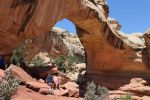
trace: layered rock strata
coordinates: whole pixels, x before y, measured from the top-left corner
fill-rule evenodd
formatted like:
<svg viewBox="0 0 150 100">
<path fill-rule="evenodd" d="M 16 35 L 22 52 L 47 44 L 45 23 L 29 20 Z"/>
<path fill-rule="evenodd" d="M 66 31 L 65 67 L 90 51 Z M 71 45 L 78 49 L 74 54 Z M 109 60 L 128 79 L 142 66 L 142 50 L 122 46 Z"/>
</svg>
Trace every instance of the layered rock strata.
<svg viewBox="0 0 150 100">
<path fill-rule="evenodd" d="M 54 26 L 56 22 L 64 18 L 66 18 L 70 20 L 76 25 L 77 33 L 85 50 L 86 55 L 87 59 L 87 69 L 88 77 L 91 77 L 91 79 L 96 79 L 96 76 L 102 73 L 107 76 L 107 73 L 110 72 L 110 78 L 120 77 L 118 76 L 121 74 L 123 78 L 119 78 L 119 80 L 126 78 L 131 74 L 136 75 L 143 77 L 149 73 L 149 43 L 149 35 L 144 35 L 145 41 L 146 41 L 146 45 L 140 38 L 136 36 L 130 37 L 124 34 L 118 30 L 119 28 L 117 24 L 115 27 L 114 22 L 116 21 L 108 21 L 109 8 L 105 0 L 1 0 L 0 3 L 0 55 L 6 55 L 10 54 L 15 47 L 24 39 L 31 38 L 37 38 L 45 34 Z M 145 51 L 142 56 L 145 61 L 142 61 L 137 51 L 142 52 Z M 99 76 L 97 80 L 98 82 L 100 79 L 105 80 L 102 82 L 107 82 L 110 80 L 106 80 L 100 76 Z M 112 26 L 110 22 L 114 23 Z M 134 37 L 134 40 L 131 39 Z"/>
</svg>

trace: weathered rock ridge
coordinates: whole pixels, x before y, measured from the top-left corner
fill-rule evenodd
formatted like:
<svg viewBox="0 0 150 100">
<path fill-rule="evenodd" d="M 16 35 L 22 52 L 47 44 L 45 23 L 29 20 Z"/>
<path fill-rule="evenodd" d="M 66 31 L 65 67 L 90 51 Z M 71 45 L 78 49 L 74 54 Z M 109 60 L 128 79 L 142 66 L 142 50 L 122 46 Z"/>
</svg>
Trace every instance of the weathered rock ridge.
<svg viewBox="0 0 150 100">
<path fill-rule="evenodd" d="M 84 49 L 80 41 L 78 36 L 76 34 L 72 34 L 67 31 L 64 29 L 62 29 L 58 27 L 53 27 L 51 31 L 51 33 L 59 34 L 60 35 L 62 40 L 63 40 L 63 42 L 66 46 L 68 50 L 68 55 L 76 55 L 74 54 L 84 56 Z M 58 45 L 62 47 L 62 46 L 58 44 Z"/>
<path fill-rule="evenodd" d="M 37 38 L 42 35 L 47 33 L 54 25 L 58 21 L 64 18 L 66 18 L 70 20 L 76 25 L 77 33 L 85 50 L 86 55 L 87 59 L 87 72 L 89 76 L 92 80 L 96 76 L 101 74 L 101 72 L 110 72 L 114 73 L 121 72 L 117 75 L 122 75 L 122 77 L 128 77 L 128 73 L 132 73 L 135 75 L 141 72 L 140 77 L 144 77 L 150 70 L 147 68 L 150 67 L 149 58 L 149 34 L 144 34 L 144 38 L 146 42 L 146 46 L 142 38 L 136 35 L 130 37 L 126 35 L 119 31 L 120 25 L 115 21 L 108 21 L 109 8 L 105 0 L 1 0 L 0 3 L 0 55 L 7 55 L 12 52 L 13 48 L 17 47 L 20 42 L 24 39 L 33 38 Z M 109 73 L 111 77 L 115 78 L 114 74 Z M 104 79 L 104 83 L 109 81 Z M 98 77 L 99 79 L 103 80 L 103 78 Z"/>
<path fill-rule="evenodd" d="M 76 55 L 82 56 L 84 57 L 85 56 L 84 49 L 80 41 L 78 36 L 76 34 L 72 34 L 67 31 L 64 29 L 56 27 L 53 27 L 50 31 L 45 34 L 43 34 L 38 37 L 34 39 L 27 39 L 21 46 L 23 45 L 24 49 L 25 57 L 24 59 L 27 61 L 31 61 L 34 56 L 40 52 L 47 52 L 50 56 L 55 58 L 56 56 L 63 55 L 67 55 L 71 56 Z"/>
</svg>

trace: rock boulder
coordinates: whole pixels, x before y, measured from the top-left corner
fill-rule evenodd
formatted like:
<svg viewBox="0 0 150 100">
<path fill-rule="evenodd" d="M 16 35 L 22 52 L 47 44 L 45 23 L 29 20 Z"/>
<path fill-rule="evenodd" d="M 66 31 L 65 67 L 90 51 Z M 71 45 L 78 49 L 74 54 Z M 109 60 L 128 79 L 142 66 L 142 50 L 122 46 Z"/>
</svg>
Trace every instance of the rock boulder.
<svg viewBox="0 0 150 100">
<path fill-rule="evenodd" d="M 12 69 L 13 76 L 14 76 L 20 80 L 22 80 L 20 81 L 26 84 L 28 81 L 35 81 L 34 77 L 33 79 L 29 74 L 26 73 L 28 72 L 26 72 L 21 68 L 18 66 L 14 65 L 10 65 L 10 67 L 8 68 Z"/>
<path fill-rule="evenodd" d="M 4 71 L 0 69 L 0 77 L 4 78 L 6 75 Z"/>
</svg>

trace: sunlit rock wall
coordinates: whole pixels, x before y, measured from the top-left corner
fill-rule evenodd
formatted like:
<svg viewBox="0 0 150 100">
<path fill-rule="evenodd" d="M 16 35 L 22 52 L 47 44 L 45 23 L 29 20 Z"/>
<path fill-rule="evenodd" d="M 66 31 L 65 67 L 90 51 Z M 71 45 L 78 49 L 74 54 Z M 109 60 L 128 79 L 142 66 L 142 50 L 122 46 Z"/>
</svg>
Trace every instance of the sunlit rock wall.
<svg viewBox="0 0 150 100">
<path fill-rule="evenodd" d="M 149 53 L 143 53 L 139 56 L 143 49 L 149 46 L 146 39 L 147 45 L 139 38 L 134 36 L 134 41 L 129 36 L 124 34 L 125 33 L 118 31 L 119 27 L 115 28 L 116 26 L 110 24 L 107 18 L 109 14 L 109 8 L 105 0 L 1 0 L 0 3 L 0 55 L 7 55 L 11 53 L 13 49 L 19 45 L 24 39 L 35 38 L 42 35 L 47 33 L 55 24 L 55 23 L 64 18 L 68 18 L 70 20 L 75 24 L 77 29 L 77 33 L 85 49 L 85 53 L 87 58 L 87 73 L 92 76 L 92 74 L 103 72 L 114 72 L 114 73 L 118 72 L 122 73 L 123 72 L 133 72 L 137 73 L 140 72 L 144 73 L 149 72 L 149 63 L 145 62 L 143 65 L 142 57 L 146 54 L 145 61 L 148 61 L 149 57 Z M 145 38 L 148 39 L 150 38 Z"/>
</svg>

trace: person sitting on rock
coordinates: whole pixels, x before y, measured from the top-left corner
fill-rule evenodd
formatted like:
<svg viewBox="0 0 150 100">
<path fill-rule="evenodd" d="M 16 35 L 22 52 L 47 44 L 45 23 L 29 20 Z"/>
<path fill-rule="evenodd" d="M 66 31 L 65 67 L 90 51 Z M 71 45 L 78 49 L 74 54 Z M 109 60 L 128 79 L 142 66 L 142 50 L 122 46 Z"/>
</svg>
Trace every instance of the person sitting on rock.
<svg viewBox="0 0 150 100">
<path fill-rule="evenodd" d="M 53 77 L 54 85 L 54 89 L 60 89 L 61 77 L 59 76 L 55 76 Z"/>
<path fill-rule="evenodd" d="M 49 87 L 49 92 L 52 93 L 53 83 L 53 76 L 49 73 L 46 79 L 46 81 Z"/>
</svg>

